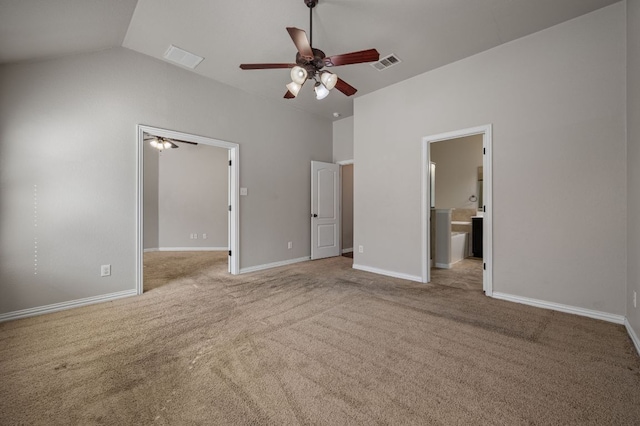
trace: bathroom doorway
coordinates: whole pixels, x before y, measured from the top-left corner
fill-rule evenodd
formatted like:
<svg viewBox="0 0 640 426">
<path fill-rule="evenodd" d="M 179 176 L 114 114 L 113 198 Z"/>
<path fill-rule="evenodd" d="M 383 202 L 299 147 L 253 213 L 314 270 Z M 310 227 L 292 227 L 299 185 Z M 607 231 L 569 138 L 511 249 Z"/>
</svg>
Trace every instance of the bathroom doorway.
<svg viewBox="0 0 640 426">
<path fill-rule="evenodd" d="M 422 273 L 423 282 L 430 282 L 434 279 L 448 282 L 457 287 L 472 289 L 481 287 L 487 296 L 492 294 L 492 242 L 491 233 L 492 225 L 491 186 L 491 125 L 430 136 L 423 138 L 422 179 Z M 431 271 L 432 263 L 437 269 Z"/>
</svg>

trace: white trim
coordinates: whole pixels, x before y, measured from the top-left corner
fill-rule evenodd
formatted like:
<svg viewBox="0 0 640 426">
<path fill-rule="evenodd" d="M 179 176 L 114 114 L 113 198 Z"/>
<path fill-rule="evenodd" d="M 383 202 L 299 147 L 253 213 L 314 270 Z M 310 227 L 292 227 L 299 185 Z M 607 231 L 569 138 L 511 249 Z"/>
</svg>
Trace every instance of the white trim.
<svg viewBox="0 0 640 426">
<path fill-rule="evenodd" d="M 634 344 L 635 348 L 639 355 L 640 355 L 640 340 L 629 322 L 627 318 L 624 319 L 624 324 L 629 335 L 631 339 Z"/>
<path fill-rule="evenodd" d="M 487 267 L 483 271 L 483 290 L 487 296 L 491 296 L 493 291 L 493 276 L 492 272 L 493 260 L 492 223 L 493 214 L 492 195 L 492 124 L 486 125 L 429 136 L 422 137 L 422 172 L 421 203 L 422 215 L 421 219 L 422 233 L 422 246 L 421 257 L 422 276 L 420 281 L 424 283 L 430 282 L 430 270 L 429 266 L 430 252 L 430 246 L 429 242 L 430 234 L 429 219 L 431 210 L 430 205 L 429 165 L 430 161 L 430 143 L 480 134 L 483 134 L 483 148 L 486 152 L 483 156 L 483 202 L 489 212 L 483 212 L 483 260 Z"/>
<path fill-rule="evenodd" d="M 625 324 L 625 316 L 598 311 L 567 305 L 535 299 L 497 292 L 492 293 L 492 298 L 513 302 L 532 306 L 547 309 L 573 314 L 581 316 L 588 317 L 618 324 Z"/>
<path fill-rule="evenodd" d="M 227 247 L 159 247 L 161 248 L 153 249 L 153 251 L 166 252 L 174 251 L 179 252 L 207 251 L 227 251 L 230 249 Z M 145 253 L 146 251 L 148 249 L 145 249 Z"/>
<path fill-rule="evenodd" d="M 152 252 L 157 252 L 161 250 L 158 248 L 146 248 L 142 251 L 145 253 Z"/>
<path fill-rule="evenodd" d="M 229 241 L 229 249 L 233 254 L 229 259 L 229 269 L 232 275 L 238 275 L 240 262 L 239 209 L 239 144 L 201 136 L 143 125 L 137 125 L 137 190 L 136 194 L 137 200 L 137 207 L 136 230 L 137 235 L 136 248 L 137 257 L 136 262 L 136 288 L 137 294 L 142 294 L 143 290 L 143 211 L 144 189 L 144 132 L 158 136 L 187 141 L 210 146 L 224 148 L 229 150 L 229 158 L 232 164 L 229 168 L 229 203 L 232 207 L 229 223 L 230 236 Z"/>
<path fill-rule="evenodd" d="M 453 266 L 453 264 L 449 264 L 435 263 L 435 267 L 438 268 L 447 269 L 451 269 Z"/>
<path fill-rule="evenodd" d="M 407 274 L 398 272 L 385 270 L 367 266 L 355 264 L 351 267 L 354 269 L 377 274 L 387 276 L 411 281 L 422 282 L 422 278 L 420 276 Z"/>
<path fill-rule="evenodd" d="M 351 253 L 353 252 L 353 247 L 350 248 L 342 249 L 342 254 Z"/>
<path fill-rule="evenodd" d="M 104 302 L 137 295 L 137 290 L 126 290 L 124 291 L 109 294 L 96 296 L 75 300 L 53 304 L 37 307 L 11 312 L 0 314 L 0 322 L 12 320 L 50 313 L 73 308 Z"/>
<path fill-rule="evenodd" d="M 283 261 L 275 262 L 267 264 L 259 265 L 240 269 L 240 273 L 242 274 L 260 271 L 293 264 L 308 261 L 310 260 L 310 256 L 305 256 L 307 257 L 303 257 L 295 259 L 291 259 Z"/>
<path fill-rule="evenodd" d="M 342 165 L 340 166 L 349 165 L 353 165 L 355 160 L 351 159 L 349 160 L 336 161 L 335 164 Z"/>
</svg>

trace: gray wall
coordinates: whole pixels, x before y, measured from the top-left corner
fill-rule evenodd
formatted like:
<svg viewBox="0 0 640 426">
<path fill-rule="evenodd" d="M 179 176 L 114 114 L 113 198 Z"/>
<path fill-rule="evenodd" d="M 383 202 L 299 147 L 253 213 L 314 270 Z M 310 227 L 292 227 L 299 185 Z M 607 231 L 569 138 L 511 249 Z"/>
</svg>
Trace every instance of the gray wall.
<svg viewBox="0 0 640 426">
<path fill-rule="evenodd" d="M 12 64 L 0 67 L 0 239 L 0 314 L 46 305 L 135 289 L 136 193 L 137 168 L 136 124 L 143 124 L 197 134 L 240 144 L 240 185 L 249 188 L 249 196 L 240 199 L 240 222 L 241 268 L 303 257 L 310 255 L 310 160 L 332 161 L 331 121 L 304 113 L 286 105 L 286 101 L 274 103 L 123 48 L 39 62 Z M 100 278 L 100 264 L 112 264 L 112 277 Z M 37 238 L 38 274 L 34 274 L 35 238 Z M 34 185 L 37 185 L 37 213 L 34 209 Z M 293 250 L 287 250 L 287 241 L 293 241 Z"/>
<path fill-rule="evenodd" d="M 354 264 L 420 277 L 421 269 L 421 203 L 421 139 L 426 136 L 493 123 L 493 207 L 494 291 L 621 315 L 625 314 L 626 270 L 626 211 L 625 64 L 625 3 L 618 3 L 600 10 L 367 95 L 355 99 L 354 130 L 354 194 L 354 246 L 364 245 L 364 253 L 355 253 Z"/>
<path fill-rule="evenodd" d="M 478 196 L 478 167 L 483 165 L 483 135 L 474 135 L 467 137 L 432 143 L 430 144 L 431 152 L 431 161 L 436 163 L 436 177 L 435 182 L 436 208 L 441 209 L 451 208 L 466 209 L 477 209 L 477 203 L 469 200 L 472 195 Z"/>
<path fill-rule="evenodd" d="M 354 160 L 353 145 L 354 117 L 352 116 L 333 122 L 333 161 L 335 162 L 349 160 Z"/>
<path fill-rule="evenodd" d="M 144 193 L 143 206 L 144 218 L 143 223 L 144 227 L 143 234 L 143 249 L 159 248 L 159 217 L 158 213 L 159 181 L 159 154 L 158 150 L 152 147 L 148 143 L 144 145 L 144 171 L 143 175 L 144 185 Z"/>
<path fill-rule="evenodd" d="M 628 257 L 627 316 L 628 320 L 636 335 L 640 338 L 640 304 L 637 308 L 633 308 L 633 292 L 635 291 L 640 299 L 640 220 L 640 155 L 640 4 L 640 0 L 627 0 L 627 85 L 628 89 L 627 98 L 627 127 L 628 149 L 627 153 L 628 203 Z"/>
<path fill-rule="evenodd" d="M 181 148 L 165 151 L 160 154 L 158 207 L 159 213 L 159 248 L 188 248 L 205 247 L 228 248 L 228 149 L 199 145 L 179 144 Z M 192 233 L 199 234 L 197 239 L 189 238 Z M 202 239 L 204 234 L 208 235 L 206 239 Z"/>
</svg>

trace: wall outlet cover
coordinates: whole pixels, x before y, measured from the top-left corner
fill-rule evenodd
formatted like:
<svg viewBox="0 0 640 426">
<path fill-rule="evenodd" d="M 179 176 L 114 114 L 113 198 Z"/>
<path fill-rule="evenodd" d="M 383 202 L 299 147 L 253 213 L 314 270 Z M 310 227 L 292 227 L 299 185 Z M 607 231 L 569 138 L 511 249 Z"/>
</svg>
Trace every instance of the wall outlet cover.
<svg viewBox="0 0 640 426">
<path fill-rule="evenodd" d="M 109 264 L 105 265 L 102 265 L 101 268 L 101 276 L 103 277 L 110 276 L 111 274 L 111 265 Z"/>
</svg>

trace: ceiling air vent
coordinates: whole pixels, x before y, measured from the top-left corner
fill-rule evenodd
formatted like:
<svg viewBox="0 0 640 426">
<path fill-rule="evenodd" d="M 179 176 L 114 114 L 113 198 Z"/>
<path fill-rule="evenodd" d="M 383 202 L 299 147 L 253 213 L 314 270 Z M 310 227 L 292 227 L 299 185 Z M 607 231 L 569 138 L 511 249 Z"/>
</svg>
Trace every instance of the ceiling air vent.
<svg viewBox="0 0 640 426">
<path fill-rule="evenodd" d="M 193 69 L 205 58 L 196 55 L 172 45 L 170 46 L 164 55 L 164 58 L 168 60 L 188 68 Z"/>
<path fill-rule="evenodd" d="M 374 63 L 370 64 L 379 71 L 381 71 L 402 62 L 398 57 L 393 54 L 391 54 Z"/>
</svg>

